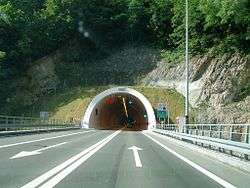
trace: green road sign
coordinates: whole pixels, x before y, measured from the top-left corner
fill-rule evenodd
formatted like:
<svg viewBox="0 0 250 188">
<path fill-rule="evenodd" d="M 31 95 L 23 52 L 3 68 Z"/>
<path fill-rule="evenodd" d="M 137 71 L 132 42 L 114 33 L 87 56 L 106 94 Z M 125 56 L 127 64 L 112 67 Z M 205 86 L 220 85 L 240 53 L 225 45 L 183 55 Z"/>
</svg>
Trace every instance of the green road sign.
<svg viewBox="0 0 250 188">
<path fill-rule="evenodd" d="M 159 119 L 163 118 L 163 119 L 167 118 L 167 111 L 165 110 L 157 110 L 156 116 L 157 114 L 157 119 Z"/>
</svg>

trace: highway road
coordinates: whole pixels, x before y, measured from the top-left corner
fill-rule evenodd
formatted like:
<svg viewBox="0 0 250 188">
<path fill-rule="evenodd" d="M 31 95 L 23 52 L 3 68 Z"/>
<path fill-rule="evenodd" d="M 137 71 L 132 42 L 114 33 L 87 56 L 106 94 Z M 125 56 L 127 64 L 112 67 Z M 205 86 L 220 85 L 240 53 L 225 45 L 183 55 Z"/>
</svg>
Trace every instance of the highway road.
<svg viewBox="0 0 250 188">
<path fill-rule="evenodd" d="M 71 187 L 88 188 L 111 188 L 115 187 L 120 188 L 161 188 L 165 187 L 174 188 L 192 188 L 241 187 L 248 188 L 250 184 L 250 175 L 249 173 L 215 160 L 203 154 L 190 150 L 189 148 L 155 133 L 148 131 L 141 132 L 137 131 L 105 130 L 76 130 L 72 131 L 68 131 L 28 135 L 8 137 L 0 137 L 0 188 L 13 188 L 20 187 L 25 188 L 38 187 L 45 188 L 56 187 L 67 188 Z"/>
</svg>

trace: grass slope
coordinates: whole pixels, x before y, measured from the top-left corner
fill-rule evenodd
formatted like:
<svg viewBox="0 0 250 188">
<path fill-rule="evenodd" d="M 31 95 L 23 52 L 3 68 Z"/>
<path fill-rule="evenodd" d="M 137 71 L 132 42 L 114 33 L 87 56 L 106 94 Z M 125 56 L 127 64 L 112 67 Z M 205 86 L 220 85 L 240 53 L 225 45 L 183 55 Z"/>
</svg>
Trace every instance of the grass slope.
<svg viewBox="0 0 250 188">
<path fill-rule="evenodd" d="M 110 87 L 104 87 L 79 88 L 79 87 L 65 93 L 62 93 L 56 96 L 51 97 L 50 99 L 45 101 L 51 101 L 43 104 L 47 104 L 49 106 L 43 106 L 44 109 L 52 110 L 51 112 L 52 118 L 60 119 L 69 121 L 70 120 L 79 120 L 82 118 L 85 111 L 88 105 L 95 96 L 101 92 L 109 88 Z M 138 86 L 130 87 L 142 93 L 151 103 L 155 108 L 158 103 L 164 102 L 169 107 L 170 111 L 170 116 L 172 121 L 175 122 L 177 116 L 183 115 L 183 105 L 184 101 L 183 97 L 174 90 L 170 90 L 159 88 L 150 88 Z"/>
</svg>

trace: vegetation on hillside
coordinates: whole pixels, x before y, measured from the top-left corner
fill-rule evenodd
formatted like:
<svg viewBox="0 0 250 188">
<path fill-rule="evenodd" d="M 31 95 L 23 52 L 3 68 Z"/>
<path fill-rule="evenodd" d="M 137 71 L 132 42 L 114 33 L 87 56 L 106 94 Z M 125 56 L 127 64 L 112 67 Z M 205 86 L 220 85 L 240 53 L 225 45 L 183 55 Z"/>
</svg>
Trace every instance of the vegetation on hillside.
<svg viewBox="0 0 250 188">
<path fill-rule="evenodd" d="M 125 45 L 141 44 L 155 47 L 158 55 L 158 49 L 162 49 L 161 56 L 169 62 L 174 63 L 183 61 L 185 29 L 185 0 L 35 0 L 0 0 L 0 109 L 9 114 L 20 114 L 25 107 L 28 113 L 33 112 L 32 106 L 44 106 L 38 102 L 45 98 L 56 102 L 58 93 L 67 93 L 67 86 L 72 89 L 79 86 L 86 87 L 91 86 L 96 87 L 112 84 L 132 85 L 147 71 L 153 68 L 156 61 L 151 55 L 142 57 L 140 53 L 145 54 L 146 49 L 142 51 L 137 51 L 131 48 L 138 57 L 132 60 L 118 57 L 118 56 L 129 57 L 121 51 L 117 56 L 110 56 L 115 54 L 114 50 L 120 49 Z M 189 0 L 189 6 L 190 52 L 195 55 L 210 52 L 218 54 L 238 52 L 249 54 L 250 32 L 250 0 Z M 60 81 L 60 87 L 56 88 L 56 93 L 39 94 L 29 85 L 30 79 L 26 74 L 26 70 L 32 66 L 36 60 L 53 53 L 58 50 L 64 53 L 61 62 L 55 66 L 56 75 Z M 111 65 L 119 61 L 125 65 L 118 71 Z M 247 85 L 241 92 L 242 98 L 250 91 Z M 112 66 L 108 69 L 102 69 L 106 65 Z M 47 109 L 52 111 L 55 105 Z M 66 50 L 60 50 L 64 48 L 71 48 Z M 7 111 L 4 105 L 8 106 Z"/>
<path fill-rule="evenodd" d="M 184 30 L 185 0 L 72 0 L 24 0 L 20 1 L 12 0 L 1 0 L 0 5 L 0 44 L 1 78 L 8 78 L 8 76 L 15 76 L 37 59 L 46 55 L 57 49 L 71 39 L 84 40 L 86 44 L 95 50 L 129 42 L 150 41 L 160 46 L 177 53 L 184 48 Z M 246 0 L 234 1 L 236 0 L 189 0 L 190 18 L 190 48 L 193 54 L 203 53 L 209 49 L 213 48 L 215 53 L 233 52 L 238 51 L 245 52 L 249 52 L 250 32 L 250 1 Z"/>
</svg>

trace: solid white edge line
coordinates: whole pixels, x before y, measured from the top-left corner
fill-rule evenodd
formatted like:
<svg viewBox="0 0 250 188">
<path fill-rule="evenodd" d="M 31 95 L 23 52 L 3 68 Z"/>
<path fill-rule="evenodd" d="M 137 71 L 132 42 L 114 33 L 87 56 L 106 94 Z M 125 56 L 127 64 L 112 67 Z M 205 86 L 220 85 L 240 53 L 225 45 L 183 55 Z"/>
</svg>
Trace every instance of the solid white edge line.
<svg viewBox="0 0 250 188">
<path fill-rule="evenodd" d="M 219 177 L 216 175 L 207 170 L 195 163 L 190 160 L 179 154 L 173 150 L 169 148 L 160 142 L 143 132 L 142 134 L 143 134 L 150 139 L 165 149 L 169 152 L 176 156 L 178 158 L 182 160 L 191 166 L 205 175 L 216 182 L 224 187 L 229 188 L 235 188 L 237 187 Z"/>
<path fill-rule="evenodd" d="M 90 131 L 86 131 L 73 133 L 62 135 L 57 136 L 53 137 L 39 139 L 35 140 L 27 141 L 16 143 L 5 145 L 0 146 L 0 150 L 2 148 L 5 148 L 13 146 L 21 145 L 31 143 L 37 142 L 41 141 L 54 139 L 64 137 L 70 136 L 72 135 L 83 134 L 85 133 L 95 131 L 93 130 L 88 130 Z"/>
<path fill-rule="evenodd" d="M 71 173 L 83 163 L 103 147 L 109 142 L 118 134 L 121 132 L 119 131 L 117 131 L 102 143 L 92 150 L 87 154 L 82 157 L 78 160 L 69 166 L 52 178 L 41 186 L 38 188 L 53 188 L 55 186 L 67 176 Z"/>
<path fill-rule="evenodd" d="M 76 155 L 75 155 L 69 159 L 57 166 L 53 168 L 47 172 L 46 172 L 33 180 L 21 187 L 22 188 L 34 188 L 38 186 L 50 178 L 55 175 L 59 172 L 76 161 L 80 158 L 88 153 L 106 140 L 110 137 L 117 132 L 116 130 L 116 132 L 106 137 L 100 141 L 84 150 Z"/>
</svg>

